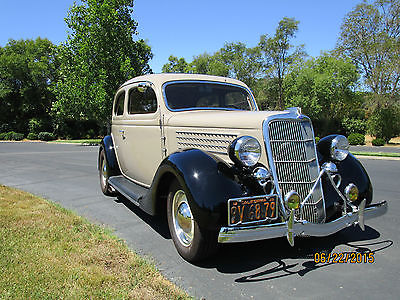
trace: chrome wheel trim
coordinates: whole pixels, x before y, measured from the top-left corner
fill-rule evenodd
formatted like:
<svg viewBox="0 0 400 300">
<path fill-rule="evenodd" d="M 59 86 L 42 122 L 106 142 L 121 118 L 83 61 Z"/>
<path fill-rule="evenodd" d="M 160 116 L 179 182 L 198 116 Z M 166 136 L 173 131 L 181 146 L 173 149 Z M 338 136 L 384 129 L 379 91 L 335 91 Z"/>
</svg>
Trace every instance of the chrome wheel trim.
<svg viewBox="0 0 400 300">
<path fill-rule="evenodd" d="M 182 190 L 177 190 L 174 195 L 172 201 L 172 216 L 174 229 L 176 236 L 181 244 L 185 247 L 189 247 L 192 243 L 194 234 L 194 223 L 192 215 L 187 199 L 185 192 Z"/>
<path fill-rule="evenodd" d="M 106 161 L 103 157 L 102 161 L 101 170 L 101 180 L 103 187 L 106 187 L 107 183 L 107 172 L 108 174 L 107 169 Z"/>
</svg>

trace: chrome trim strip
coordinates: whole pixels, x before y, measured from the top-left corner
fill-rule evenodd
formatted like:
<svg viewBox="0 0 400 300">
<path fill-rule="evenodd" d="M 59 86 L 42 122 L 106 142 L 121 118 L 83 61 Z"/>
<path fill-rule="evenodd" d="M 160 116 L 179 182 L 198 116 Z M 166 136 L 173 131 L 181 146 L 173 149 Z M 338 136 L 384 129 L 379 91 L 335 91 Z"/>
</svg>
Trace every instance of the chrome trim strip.
<svg viewBox="0 0 400 300">
<path fill-rule="evenodd" d="M 268 239 L 287 236 L 287 222 L 282 223 L 268 224 L 256 226 L 238 227 L 222 227 L 219 232 L 218 241 L 220 243 L 225 243 L 244 242 Z M 312 236 L 321 237 L 333 234 L 360 221 L 358 211 L 350 212 L 343 216 L 329 223 L 316 224 L 305 221 L 295 221 L 293 228 L 293 233 L 297 236 Z M 388 206 L 386 201 L 379 202 L 364 209 L 364 220 L 378 217 L 385 214 Z"/>
<path fill-rule="evenodd" d="M 169 111 L 177 112 L 178 111 L 182 111 L 205 110 L 210 110 L 239 111 L 243 111 L 243 110 L 231 108 L 206 107 L 199 107 L 179 109 L 173 109 L 169 107 L 165 91 L 166 86 L 176 83 L 206 83 L 223 85 L 227 85 L 236 87 L 241 88 L 248 92 L 248 93 L 250 97 L 250 102 L 251 110 L 249 111 L 258 111 L 258 108 L 256 102 L 252 93 L 250 89 L 244 86 L 226 82 L 222 82 L 205 80 L 175 80 L 173 81 L 165 82 L 162 87 L 162 92 L 164 99 L 165 106 L 166 106 Z"/>
</svg>

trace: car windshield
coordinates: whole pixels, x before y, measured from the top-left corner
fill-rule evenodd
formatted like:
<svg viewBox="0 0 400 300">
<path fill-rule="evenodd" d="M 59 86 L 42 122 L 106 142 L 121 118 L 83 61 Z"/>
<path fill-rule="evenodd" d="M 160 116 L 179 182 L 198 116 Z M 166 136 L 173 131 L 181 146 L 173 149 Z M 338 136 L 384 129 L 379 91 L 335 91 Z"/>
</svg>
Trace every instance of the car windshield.
<svg viewBox="0 0 400 300">
<path fill-rule="evenodd" d="M 247 90 L 241 87 L 227 84 L 223 84 L 203 82 L 176 82 L 174 83 L 170 83 L 165 86 L 165 94 L 168 107 L 173 110 L 188 109 L 200 109 L 205 108 L 235 110 L 251 110 L 251 96 Z"/>
</svg>

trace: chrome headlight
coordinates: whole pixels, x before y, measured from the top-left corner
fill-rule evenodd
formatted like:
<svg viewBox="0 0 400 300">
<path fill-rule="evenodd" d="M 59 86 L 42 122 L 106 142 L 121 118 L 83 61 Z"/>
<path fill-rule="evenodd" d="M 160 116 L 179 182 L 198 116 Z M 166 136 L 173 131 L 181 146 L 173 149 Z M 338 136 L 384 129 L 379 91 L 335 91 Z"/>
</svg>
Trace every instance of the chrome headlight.
<svg viewBox="0 0 400 300">
<path fill-rule="evenodd" d="M 261 147 L 258 141 L 254 137 L 248 136 L 243 136 L 234 140 L 229 146 L 228 151 L 229 156 L 233 162 L 238 163 L 247 167 L 251 167 L 255 165 L 259 161 L 261 154 Z"/>
<path fill-rule="evenodd" d="M 346 158 L 349 153 L 349 143 L 346 137 L 342 135 L 338 135 L 332 140 L 331 144 L 330 153 L 331 157 L 333 160 L 342 161 Z"/>
</svg>

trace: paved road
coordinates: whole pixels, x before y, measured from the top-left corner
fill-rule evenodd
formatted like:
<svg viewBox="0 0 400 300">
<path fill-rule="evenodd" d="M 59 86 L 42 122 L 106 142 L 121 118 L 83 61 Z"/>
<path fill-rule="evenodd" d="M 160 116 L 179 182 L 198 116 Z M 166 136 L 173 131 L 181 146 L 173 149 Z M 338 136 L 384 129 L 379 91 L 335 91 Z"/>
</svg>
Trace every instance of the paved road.
<svg viewBox="0 0 400 300">
<path fill-rule="evenodd" d="M 50 199 L 97 223 L 104 224 L 115 230 L 115 234 L 126 240 L 129 247 L 153 260 L 164 275 L 197 298 L 216 299 L 285 299 L 293 297 L 300 299 L 322 298 L 331 299 L 337 298 L 368 299 L 398 299 L 400 292 L 400 251 L 399 247 L 400 209 L 399 177 L 400 173 L 400 161 L 390 161 L 362 159 L 372 179 L 375 189 L 375 199 L 388 199 L 390 211 L 383 217 L 369 221 L 364 233 L 357 227 L 352 227 L 330 237 L 324 238 L 312 238 L 297 240 L 294 248 L 290 248 L 284 238 L 260 242 L 232 245 L 223 245 L 215 258 L 199 265 L 193 265 L 186 262 L 176 253 L 163 221 L 148 216 L 122 200 L 103 196 L 99 189 L 96 165 L 97 161 L 97 147 L 86 147 L 74 145 L 62 145 L 39 143 L 0 143 L 0 183 L 19 188 Z M 375 250 L 375 264 L 314 264 L 312 255 L 318 251 L 331 251 L 335 252 Z"/>
</svg>

